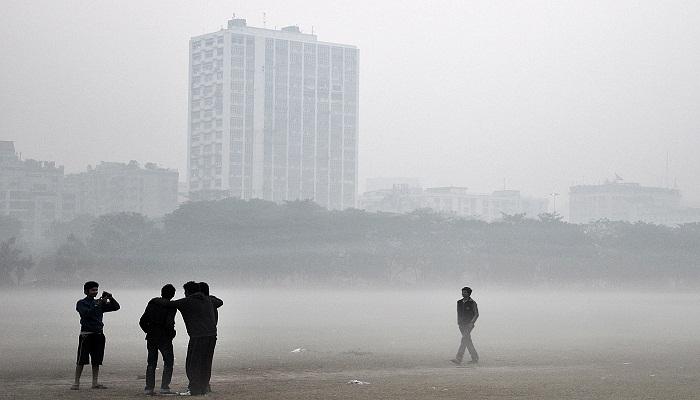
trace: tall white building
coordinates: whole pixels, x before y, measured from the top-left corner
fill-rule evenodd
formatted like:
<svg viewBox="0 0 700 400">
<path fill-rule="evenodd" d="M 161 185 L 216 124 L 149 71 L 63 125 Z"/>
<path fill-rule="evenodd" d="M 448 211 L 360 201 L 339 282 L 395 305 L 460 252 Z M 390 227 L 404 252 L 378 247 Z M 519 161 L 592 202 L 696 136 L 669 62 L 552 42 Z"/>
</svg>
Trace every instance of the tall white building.
<svg viewBox="0 0 700 400">
<path fill-rule="evenodd" d="M 292 26 L 276 30 L 248 27 L 245 20 L 234 18 L 227 23 L 229 28 L 190 39 L 190 69 L 188 145 L 188 175 L 191 200 L 214 199 L 226 197 L 258 198 L 274 201 L 311 199 L 332 210 L 354 207 L 356 203 L 358 159 L 358 128 L 359 50 L 353 46 L 318 41 L 316 35 L 301 33 L 298 27 Z"/>
</svg>

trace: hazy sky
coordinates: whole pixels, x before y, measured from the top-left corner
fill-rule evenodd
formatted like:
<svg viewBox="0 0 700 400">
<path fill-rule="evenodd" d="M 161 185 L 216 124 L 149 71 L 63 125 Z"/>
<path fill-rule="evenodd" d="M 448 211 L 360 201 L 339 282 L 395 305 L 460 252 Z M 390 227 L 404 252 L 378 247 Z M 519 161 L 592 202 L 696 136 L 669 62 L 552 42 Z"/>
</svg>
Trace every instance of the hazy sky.
<svg viewBox="0 0 700 400">
<path fill-rule="evenodd" d="M 73 173 L 99 161 L 151 161 L 180 170 L 184 181 L 186 158 L 188 38 L 220 29 L 234 12 L 253 26 L 262 26 L 262 14 L 266 11 L 268 28 L 297 24 L 307 33 L 313 27 L 320 40 L 352 44 L 360 48 L 360 182 L 375 176 L 416 176 L 426 185 L 462 185 L 484 193 L 505 185 L 539 197 L 555 191 L 565 194 L 572 183 L 597 183 L 618 174 L 625 179 L 651 185 L 664 185 L 667 152 L 670 158 L 671 185 L 675 178 L 686 199 L 700 206 L 700 32 L 700 3 L 693 1 L 351 1 L 343 2 L 325 1 L 23 1 L 5 0 L 0 18 L 0 86 L 1 140 L 14 140 L 23 157 L 54 160 Z"/>
</svg>

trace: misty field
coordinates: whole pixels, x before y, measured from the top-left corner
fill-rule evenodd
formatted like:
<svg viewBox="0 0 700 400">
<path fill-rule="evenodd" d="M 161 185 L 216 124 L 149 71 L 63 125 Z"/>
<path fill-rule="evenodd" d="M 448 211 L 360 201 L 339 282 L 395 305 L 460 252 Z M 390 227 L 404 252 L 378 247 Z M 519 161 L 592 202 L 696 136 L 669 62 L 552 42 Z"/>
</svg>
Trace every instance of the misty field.
<svg viewBox="0 0 700 400">
<path fill-rule="evenodd" d="M 426 398 L 447 399 L 565 399 L 700 399 L 700 293 L 586 292 L 567 293 L 514 291 L 476 288 L 474 293 L 481 315 L 472 336 L 482 359 L 477 367 L 456 368 L 449 363 L 459 343 L 455 306 L 460 291 L 437 291 L 259 290 L 221 289 L 212 280 L 212 293 L 224 300 L 219 319 L 219 331 L 210 398 L 263 399 L 422 399 Z M 103 289 L 112 292 L 122 305 L 121 311 L 105 315 L 106 355 L 101 377 L 109 389 L 98 393 L 86 388 L 78 392 L 68 390 L 72 378 L 79 325 L 74 307 L 82 290 L 6 291 L 0 294 L 0 381 L 3 387 L 0 398 L 134 398 L 143 397 L 146 345 L 137 322 L 148 300 L 158 294 L 159 282 L 152 291 L 120 289 L 103 282 Z M 176 361 L 173 389 L 186 387 L 184 365 L 187 337 L 182 320 L 177 316 Z M 351 379 L 366 381 L 371 385 L 347 385 Z M 90 374 L 87 370 L 82 383 L 89 382 Z"/>
</svg>

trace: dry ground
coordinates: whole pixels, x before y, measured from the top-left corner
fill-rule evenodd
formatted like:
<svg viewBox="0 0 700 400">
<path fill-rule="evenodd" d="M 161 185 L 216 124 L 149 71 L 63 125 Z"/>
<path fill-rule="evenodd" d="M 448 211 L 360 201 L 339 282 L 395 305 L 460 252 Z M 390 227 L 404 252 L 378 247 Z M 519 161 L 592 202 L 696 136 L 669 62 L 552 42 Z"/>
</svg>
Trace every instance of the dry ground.
<svg viewBox="0 0 700 400">
<path fill-rule="evenodd" d="M 459 341 L 454 321 L 453 293 L 355 293 L 239 292 L 220 292 L 226 303 L 220 315 L 220 329 L 210 399 L 651 399 L 700 399 L 700 339 L 696 338 L 700 320 L 700 296 L 695 294 L 658 295 L 658 301 L 648 302 L 645 294 L 601 294 L 483 295 L 479 298 L 482 317 L 473 336 L 483 359 L 478 366 L 458 368 L 448 363 Z M 102 380 L 110 389 L 98 391 L 85 388 L 77 392 L 69 390 L 77 340 L 77 315 L 72 308 L 78 296 L 73 293 L 0 294 L 0 302 L 8 307 L 0 308 L 0 398 L 107 399 L 143 398 L 145 346 L 136 321 L 151 294 L 125 290 L 121 293 L 122 311 L 105 317 L 108 341 Z M 183 365 L 187 336 L 179 321 L 173 389 L 186 387 Z M 367 385 L 347 385 L 352 378 L 371 383 Z M 307 352 L 290 353 L 295 347 L 306 347 Z M 89 383 L 90 371 L 86 368 L 83 384 Z"/>
</svg>

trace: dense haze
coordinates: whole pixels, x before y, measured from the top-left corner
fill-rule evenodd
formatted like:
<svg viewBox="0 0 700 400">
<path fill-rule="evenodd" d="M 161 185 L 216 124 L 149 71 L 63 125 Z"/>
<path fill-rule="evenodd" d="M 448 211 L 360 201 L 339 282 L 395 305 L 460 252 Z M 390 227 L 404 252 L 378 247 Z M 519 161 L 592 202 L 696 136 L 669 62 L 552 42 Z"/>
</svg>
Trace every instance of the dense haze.
<svg viewBox="0 0 700 400">
<path fill-rule="evenodd" d="M 454 354 L 459 343 L 455 306 L 460 291 L 429 291 L 269 290 L 231 290 L 213 285 L 213 292 L 225 302 L 219 313 L 219 340 L 217 348 L 217 364 L 236 367 L 309 368 L 354 368 L 366 366 L 405 368 L 424 366 L 443 366 Z M 679 350 L 697 347 L 700 312 L 696 306 L 700 298 L 697 294 L 662 293 L 649 303 L 647 293 L 637 292 L 606 293 L 602 292 L 515 291 L 477 290 L 473 294 L 481 313 L 473 337 L 485 366 L 591 363 L 603 359 L 619 365 L 642 355 L 661 358 Z M 75 291 L 62 290 L 34 291 L 0 295 L 4 305 L 0 317 L 15 323 L 2 325 L 0 349 L 3 354 L 0 373 L 12 376 L 11 360 L 45 358 L 41 366 L 17 364 L 14 374 L 34 368 L 38 373 L 47 374 L 70 370 L 79 324 L 74 302 L 83 296 L 79 289 Z M 105 314 L 105 334 L 108 338 L 106 366 L 126 365 L 137 373 L 144 364 L 145 347 L 138 320 L 149 299 L 157 295 L 161 282 L 154 282 L 154 290 L 132 290 L 113 286 L 113 282 L 105 281 L 101 288 L 112 292 L 122 305 L 121 311 Z M 181 359 L 177 373 L 182 374 L 187 337 L 180 315 L 176 319 L 176 356 Z M 42 321 L 52 329 L 36 331 L 35 320 Z M 305 348 L 308 354 L 292 354 L 291 349 Z M 174 282 L 178 288 L 177 298 L 182 295 L 181 283 Z"/>
<path fill-rule="evenodd" d="M 170 1 L 164 2 L 8 1 L 0 18 L 0 42 L 5 53 L 0 64 L 0 105 L 3 121 L 2 140 L 13 140 L 25 157 L 55 160 L 71 173 L 102 160 L 156 162 L 186 171 L 187 47 L 189 37 L 219 29 L 234 12 L 254 26 L 261 26 L 264 11 L 268 28 L 297 24 L 307 33 L 313 28 L 321 40 L 353 44 L 361 50 L 359 179 L 375 176 L 417 176 L 427 185 L 465 185 L 476 191 L 488 191 L 507 186 L 541 197 L 553 192 L 566 193 L 570 183 L 597 183 L 618 174 L 627 180 L 650 185 L 672 185 L 676 181 L 691 205 L 700 203 L 697 181 L 700 115 L 696 112 L 700 103 L 700 36 L 697 25 L 700 7 L 695 1 L 653 2 L 623 1 L 549 2 L 539 1 L 409 2 L 357 2 L 258 1 L 253 3 Z M 668 181 L 665 174 L 666 154 L 670 158 Z"/>
</svg>

